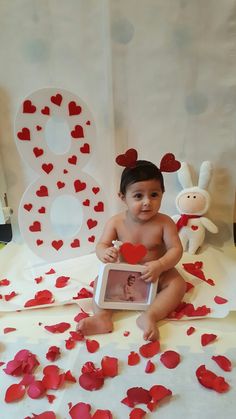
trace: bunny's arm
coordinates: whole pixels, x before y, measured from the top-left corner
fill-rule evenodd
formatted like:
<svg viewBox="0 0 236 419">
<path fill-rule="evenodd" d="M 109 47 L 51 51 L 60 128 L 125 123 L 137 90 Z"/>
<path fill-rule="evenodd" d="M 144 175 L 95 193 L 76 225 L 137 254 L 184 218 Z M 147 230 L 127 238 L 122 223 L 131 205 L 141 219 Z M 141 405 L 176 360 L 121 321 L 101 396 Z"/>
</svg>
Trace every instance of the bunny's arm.
<svg viewBox="0 0 236 419">
<path fill-rule="evenodd" d="M 212 233 L 218 233 L 218 228 L 212 221 L 205 217 L 202 217 L 200 218 L 201 222 L 206 229 Z"/>
</svg>

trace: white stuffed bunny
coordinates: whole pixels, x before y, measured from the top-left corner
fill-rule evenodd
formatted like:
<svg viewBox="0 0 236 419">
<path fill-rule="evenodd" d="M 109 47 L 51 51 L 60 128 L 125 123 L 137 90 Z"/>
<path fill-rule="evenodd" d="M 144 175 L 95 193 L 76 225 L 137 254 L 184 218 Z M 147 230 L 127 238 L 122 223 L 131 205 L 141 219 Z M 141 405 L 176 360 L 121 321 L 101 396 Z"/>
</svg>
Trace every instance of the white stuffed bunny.
<svg viewBox="0 0 236 419">
<path fill-rule="evenodd" d="M 179 233 L 179 235 L 184 251 L 187 251 L 187 246 L 189 254 L 195 254 L 198 249 L 203 243 L 205 236 L 205 228 L 212 233 L 217 233 L 219 228 L 209 219 L 203 216 L 208 210 L 210 203 L 210 196 L 206 189 L 208 187 L 211 177 L 213 168 L 211 162 L 205 161 L 201 164 L 198 185 L 199 186 L 193 186 L 191 175 L 187 162 L 182 162 L 180 168 L 177 173 L 179 181 L 184 189 L 177 195 L 175 203 L 180 215 L 174 215 L 172 218 L 176 223 Z"/>
</svg>

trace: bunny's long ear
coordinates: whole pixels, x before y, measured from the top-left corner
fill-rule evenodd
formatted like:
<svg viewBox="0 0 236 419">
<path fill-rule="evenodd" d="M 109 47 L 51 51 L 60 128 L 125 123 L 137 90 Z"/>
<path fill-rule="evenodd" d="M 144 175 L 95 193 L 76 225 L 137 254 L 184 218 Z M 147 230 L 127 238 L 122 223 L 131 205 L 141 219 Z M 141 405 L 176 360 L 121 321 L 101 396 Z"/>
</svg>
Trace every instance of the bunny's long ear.
<svg viewBox="0 0 236 419">
<path fill-rule="evenodd" d="M 199 188 L 203 189 L 207 189 L 212 175 L 213 170 L 213 166 L 211 162 L 209 161 L 205 161 L 201 163 L 199 178 L 198 184 Z"/>
<path fill-rule="evenodd" d="M 185 162 L 181 162 L 181 166 L 177 173 L 178 178 L 180 183 L 184 189 L 187 188 L 189 188 L 193 186 L 190 170 L 188 164 Z"/>
</svg>

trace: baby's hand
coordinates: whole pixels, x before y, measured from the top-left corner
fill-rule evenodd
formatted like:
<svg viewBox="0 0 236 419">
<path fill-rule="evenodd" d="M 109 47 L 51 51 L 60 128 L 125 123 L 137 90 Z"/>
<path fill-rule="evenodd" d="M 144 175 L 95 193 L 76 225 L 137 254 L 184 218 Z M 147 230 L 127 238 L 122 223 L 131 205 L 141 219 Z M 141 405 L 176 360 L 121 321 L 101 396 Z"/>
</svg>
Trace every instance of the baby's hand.
<svg viewBox="0 0 236 419">
<path fill-rule="evenodd" d="M 144 264 L 145 268 L 141 276 L 141 279 L 148 283 L 151 282 L 156 282 L 158 279 L 161 273 L 162 273 L 160 263 L 157 261 L 150 261 L 152 262 L 147 262 Z"/>
<path fill-rule="evenodd" d="M 107 247 L 109 248 L 105 249 L 103 257 L 101 258 L 102 262 L 107 263 L 113 263 L 117 262 L 119 254 L 119 252 L 116 248 L 112 246 L 113 247 Z"/>
</svg>

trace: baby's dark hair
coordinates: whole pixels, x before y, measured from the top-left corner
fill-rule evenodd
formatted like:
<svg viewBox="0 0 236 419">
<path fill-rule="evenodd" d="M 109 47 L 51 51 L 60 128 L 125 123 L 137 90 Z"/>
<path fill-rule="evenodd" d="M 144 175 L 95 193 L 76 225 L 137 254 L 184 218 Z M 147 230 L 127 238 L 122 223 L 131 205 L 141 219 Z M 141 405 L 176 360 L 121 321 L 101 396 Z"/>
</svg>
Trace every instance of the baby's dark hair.
<svg viewBox="0 0 236 419">
<path fill-rule="evenodd" d="M 137 182 L 155 179 L 159 181 L 163 193 L 165 190 L 164 185 L 164 181 L 162 173 L 156 165 L 151 162 L 143 160 L 137 160 L 134 167 L 126 167 L 123 171 L 121 176 L 120 187 L 120 194 L 125 195 L 128 186 L 132 184 Z"/>
</svg>

